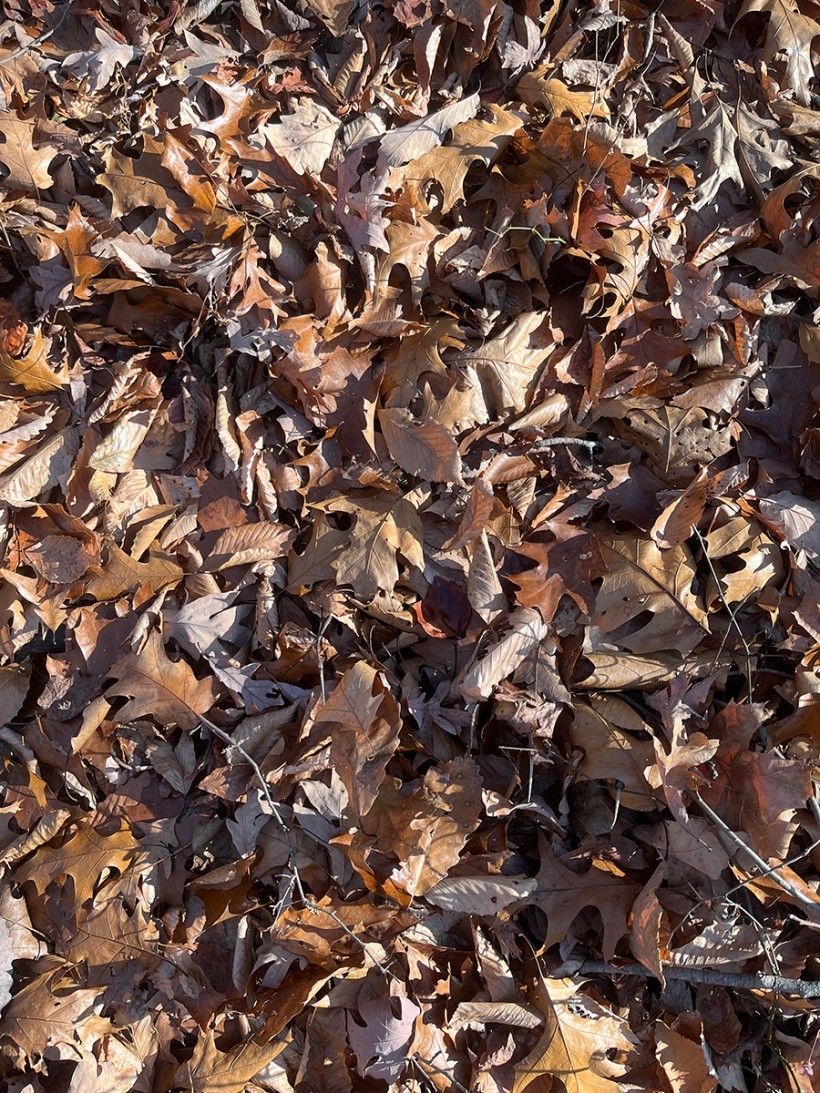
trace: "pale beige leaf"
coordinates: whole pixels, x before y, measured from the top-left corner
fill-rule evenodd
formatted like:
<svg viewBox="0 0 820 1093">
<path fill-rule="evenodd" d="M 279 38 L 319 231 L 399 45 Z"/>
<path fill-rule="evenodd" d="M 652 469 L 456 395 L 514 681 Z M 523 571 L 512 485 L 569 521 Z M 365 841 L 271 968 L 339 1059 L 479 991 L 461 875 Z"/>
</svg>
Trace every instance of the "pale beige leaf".
<svg viewBox="0 0 820 1093">
<path fill-rule="evenodd" d="M 450 432 L 433 420 L 417 421 L 406 409 L 396 408 L 379 410 L 378 417 L 391 457 L 409 474 L 431 481 L 446 482 L 461 482 L 461 458 L 456 441 Z"/>
<path fill-rule="evenodd" d="M 520 608 L 510 616 L 507 633 L 481 657 L 467 672 L 461 684 L 461 692 L 467 701 L 478 701 L 488 698 L 499 683 L 510 676 L 538 646 L 548 634 L 548 629 L 539 612 L 530 608 Z"/>
<path fill-rule="evenodd" d="M 78 429 L 71 427 L 63 430 L 44 442 L 35 453 L 19 467 L 0 478 L 0 499 L 14 505 L 20 505 L 35 499 L 67 478 L 77 451 L 79 436 Z"/>
<path fill-rule="evenodd" d="M 534 877 L 500 876 L 461 876 L 442 880 L 425 894 L 425 900 L 442 909 L 470 915 L 492 916 L 533 893 L 536 887 Z"/>
<path fill-rule="evenodd" d="M 267 144 L 299 174 L 319 175 L 329 158 L 340 123 L 338 118 L 320 102 L 313 98 L 299 98 L 294 113 L 282 115 L 279 122 L 263 129 Z"/>
<path fill-rule="evenodd" d="M 441 144 L 449 130 L 475 116 L 480 106 L 480 96 L 476 92 L 433 113 L 389 132 L 381 140 L 377 165 L 377 171 L 406 164 Z"/>
</svg>

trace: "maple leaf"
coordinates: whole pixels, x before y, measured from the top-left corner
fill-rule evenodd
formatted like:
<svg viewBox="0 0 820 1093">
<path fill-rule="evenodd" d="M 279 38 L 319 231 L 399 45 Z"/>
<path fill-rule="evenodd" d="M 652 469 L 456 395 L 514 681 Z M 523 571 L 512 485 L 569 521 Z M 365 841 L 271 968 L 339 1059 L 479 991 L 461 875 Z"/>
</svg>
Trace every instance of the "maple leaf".
<svg viewBox="0 0 820 1093">
<path fill-rule="evenodd" d="M 166 655 L 160 634 L 152 630 L 140 652 L 127 655 L 116 662 L 110 673 L 119 681 L 109 687 L 106 694 L 113 697 L 126 696 L 131 700 L 116 714 L 120 724 L 137 718 L 155 716 L 161 723 L 178 725 L 191 730 L 199 724 L 200 717 L 210 711 L 215 697 L 213 682 L 209 679 L 198 680 L 185 661 L 171 662 Z"/>
</svg>

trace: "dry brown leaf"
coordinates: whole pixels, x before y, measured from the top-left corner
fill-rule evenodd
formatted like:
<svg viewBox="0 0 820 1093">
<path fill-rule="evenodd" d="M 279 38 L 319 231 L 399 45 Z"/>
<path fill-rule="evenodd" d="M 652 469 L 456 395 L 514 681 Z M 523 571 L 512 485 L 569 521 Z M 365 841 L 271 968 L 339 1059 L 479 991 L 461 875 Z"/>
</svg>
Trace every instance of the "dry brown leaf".
<svg viewBox="0 0 820 1093">
<path fill-rule="evenodd" d="M 139 654 L 132 653 L 116 662 L 110 673 L 119 681 L 110 686 L 105 694 L 109 697 L 127 696 L 130 700 L 116 715 L 117 722 L 121 724 L 142 717 L 154 717 L 160 724 L 177 724 L 186 729 L 196 729 L 202 715 L 210 712 L 215 696 L 214 685 L 211 679 L 198 680 L 185 661 L 172 662 L 167 658 L 160 634 L 153 630 Z"/>
<path fill-rule="evenodd" d="M 461 482 L 461 459 L 456 442 L 450 432 L 433 420 L 417 421 L 406 409 L 381 409 L 377 416 L 390 453 L 403 470 L 416 477 L 439 482 Z"/>
<path fill-rule="evenodd" d="M 612 1060 L 614 1053 L 626 1058 L 634 1052 L 634 1041 L 629 1037 L 626 1022 L 601 1006 L 590 997 L 577 995 L 577 985 L 571 980 L 545 979 L 538 975 L 534 1003 L 544 1017 L 545 1031 L 534 1050 L 515 1066 L 515 1076 L 510 1093 L 521 1093 L 544 1076 L 554 1076 L 560 1079 L 568 1093 L 613 1093 L 618 1087 L 618 1078 L 625 1073 L 627 1067 Z"/>
</svg>

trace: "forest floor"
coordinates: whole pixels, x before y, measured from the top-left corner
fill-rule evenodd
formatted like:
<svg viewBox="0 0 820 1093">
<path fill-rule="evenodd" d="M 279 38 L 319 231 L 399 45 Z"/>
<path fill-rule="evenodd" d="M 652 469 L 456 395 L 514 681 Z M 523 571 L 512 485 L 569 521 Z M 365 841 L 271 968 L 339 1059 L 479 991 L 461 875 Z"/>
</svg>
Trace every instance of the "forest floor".
<svg viewBox="0 0 820 1093">
<path fill-rule="evenodd" d="M 3 0 L 0 28 L 0 847 L 0 1074 L 9 1093 L 619 1093 L 805 1093 L 817 1089 L 820 980 L 820 674 L 820 334 L 819 4 L 813 0 L 358 0 Z"/>
</svg>

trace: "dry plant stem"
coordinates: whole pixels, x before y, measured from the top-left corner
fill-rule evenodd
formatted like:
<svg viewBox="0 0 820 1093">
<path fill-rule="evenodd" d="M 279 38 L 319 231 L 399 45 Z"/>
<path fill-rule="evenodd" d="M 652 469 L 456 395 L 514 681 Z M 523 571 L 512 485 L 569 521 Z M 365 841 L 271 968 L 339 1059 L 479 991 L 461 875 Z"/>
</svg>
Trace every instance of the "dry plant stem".
<svg viewBox="0 0 820 1093">
<path fill-rule="evenodd" d="M 396 979 L 393 973 L 374 957 L 368 946 L 341 919 L 336 913 L 315 903 L 306 893 L 296 863 L 296 850 L 290 831 L 273 799 L 262 771 L 258 764 L 243 747 L 226 732 L 209 720 L 200 715 L 200 720 L 205 727 L 224 742 L 239 753 L 251 769 L 274 819 L 282 832 L 287 846 L 292 880 L 301 902 L 307 909 L 319 914 L 323 914 L 332 919 L 339 928 L 359 946 L 367 957 L 386 979 Z"/>
<path fill-rule="evenodd" d="M 753 681 L 751 667 L 752 661 L 752 652 L 736 618 L 736 614 L 728 604 L 721 586 L 720 580 L 708 552 L 706 540 L 698 528 L 694 526 L 693 531 L 699 543 L 713 579 L 714 579 L 718 595 L 722 605 L 729 615 L 731 622 L 739 637 L 745 654 L 747 682 L 747 700 L 750 705 L 753 701 L 752 690 Z"/>
<path fill-rule="evenodd" d="M 820 904 L 814 902 L 797 888 L 774 867 L 754 852 L 741 837 L 731 830 L 710 806 L 706 804 L 698 792 L 693 792 L 692 796 L 709 821 L 722 832 L 738 850 L 742 850 L 763 873 L 774 877 L 784 890 L 797 902 L 808 911 L 815 920 L 820 920 Z"/>
<path fill-rule="evenodd" d="M 585 447 L 593 451 L 598 447 L 598 443 L 581 438 L 562 436 L 557 437 L 543 438 L 536 441 L 533 446 L 535 448 L 544 448 L 555 447 L 565 445 L 571 445 Z"/>
<path fill-rule="evenodd" d="M 784 994 L 792 994 L 807 999 L 820 997 L 820 981 L 797 980 L 763 973 L 753 974 L 727 973 L 713 968 L 689 967 L 663 964 L 663 973 L 667 979 L 684 981 L 693 984 L 704 984 L 738 989 L 769 990 Z M 637 975 L 646 978 L 656 978 L 653 972 L 641 964 L 632 963 L 619 966 L 605 962 L 588 960 L 572 973 L 573 976 L 589 974 L 620 975 Z"/>
<path fill-rule="evenodd" d="M 57 21 L 53 27 L 35 39 L 4 57 L 0 59 L 0 67 L 21 56 L 43 43 L 53 36 L 61 28 L 67 17 L 72 4 L 73 0 L 66 0 L 59 17 Z"/>
</svg>

